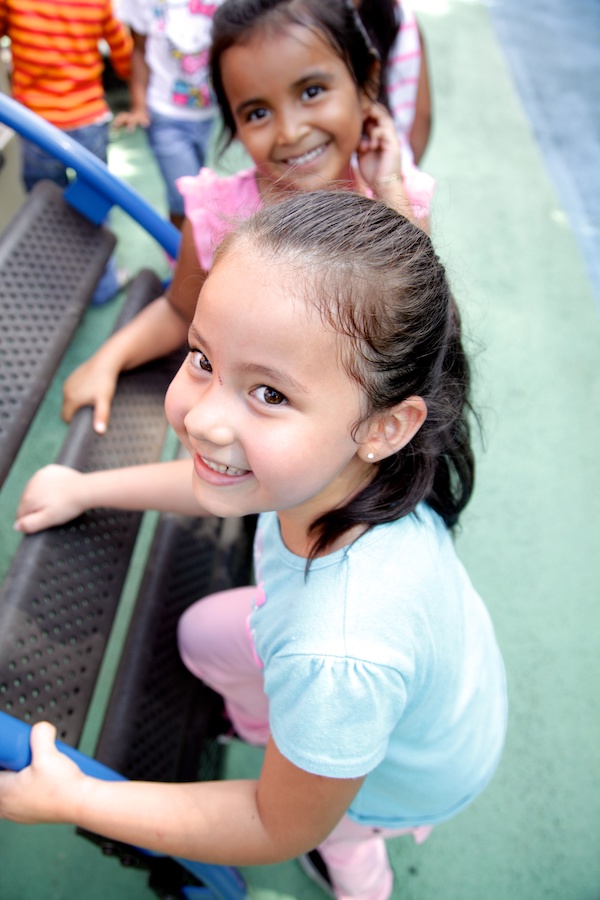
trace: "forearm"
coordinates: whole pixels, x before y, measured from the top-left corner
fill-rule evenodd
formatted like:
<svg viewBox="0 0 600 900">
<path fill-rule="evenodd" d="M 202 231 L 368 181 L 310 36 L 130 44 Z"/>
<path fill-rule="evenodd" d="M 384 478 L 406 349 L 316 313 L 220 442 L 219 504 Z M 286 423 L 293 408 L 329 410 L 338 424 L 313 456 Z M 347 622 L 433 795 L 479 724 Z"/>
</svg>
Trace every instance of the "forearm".
<svg viewBox="0 0 600 900">
<path fill-rule="evenodd" d="M 131 80 L 129 85 L 132 110 L 147 115 L 147 101 L 146 99 L 149 80 L 149 68 L 145 58 L 145 46 L 146 38 L 133 32 L 134 40 L 134 47 L 131 64 Z"/>
<path fill-rule="evenodd" d="M 161 853 L 223 865 L 259 865 L 276 863 L 293 857 L 312 848 L 312 841 L 300 843 L 287 833 L 272 834 L 263 822 L 257 802 L 257 781 L 232 781 L 185 784 L 167 784 L 135 782 L 103 782 L 88 778 L 72 801 L 72 812 L 61 819 L 115 839 Z"/>
<path fill-rule="evenodd" d="M 162 296 L 153 301 L 130 322 L 110 337 L 94 355 L 95 359 L 107 369 L 117 374 L 122 371 L 129 370 L 166 355 L 182 346 L 187 341 L 188 325 L 175 309 L 166 297 Z"/>
<path fill-rule="evenodd" d="M 407 194 L 401 176 L 389 176 L 383 178 L 377 183 L 376 194 L 377 198 L 391 208 L 395 210 L 404 216 L 420 228 L 428 235 L 430 226 L 428 217 L 419 215 L 413 206 Z"/>
<path fill-rule="evenodd" d="M 155 510 L 193 516 L 208 515 L 207 511 L 201 508 L 195 498 L 192 488 L 193 465 L 191 459 L 185 459 L 123 468 L 102 470 L 84 474 L 78 482 L 79 502 L 80 507 L 85 510 L 100 507 L 108 507 L 138 511 Z"/>
<path fill-rule="evenodd" d="M 410 219 L 414 219 L 413 209 L 405 190 L 402 178 L 400 174 L 390 174 L 382 177 L 378 179 L 375 185 L 375 193 L 376 197 L 388 206 Z"/>
<path fill-rule="evenodd" d="M 161 853 L 218 864 L 235 865 L 269 864 L 291 858 L 316 846 L 329 834 L 344 814 L 363 780 L 332 779 L 310 774 L 296 767 L 280 754 L 272 740 L 267 745 L 260 779 L 180 784 L 168 784 L 151 782 L 103 781 L 84 775 L 72 761 L 54 747 L 55 728 L 47 723 L 35 725 L 31 732 L 32 764 L 18 773 L 0 773 L 0 816 L 21 823 L 55 823 L 74 824 L 108 837 Z"/>
</svg>

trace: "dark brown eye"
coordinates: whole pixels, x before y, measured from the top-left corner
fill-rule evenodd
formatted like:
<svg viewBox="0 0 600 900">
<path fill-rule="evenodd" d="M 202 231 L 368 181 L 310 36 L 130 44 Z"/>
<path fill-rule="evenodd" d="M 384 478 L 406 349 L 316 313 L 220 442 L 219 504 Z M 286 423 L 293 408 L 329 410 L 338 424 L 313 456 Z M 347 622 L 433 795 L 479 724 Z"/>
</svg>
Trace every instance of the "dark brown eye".
<svg viewBox="0 0 600 900">
<path fill-rule="evenodd" d="M 286 402 L 286 397 L 280 392 L 268 386 L 263 386 L 257 390 L 262 392 L 262 398 L 266 404 L 277 405 Z"/>
<path fill-rule="evenodd" d="M 201 351 L 190 348 L 189 351 L 192 358 L 192 362 L 195 367 L 207 372 L 212 372 L 212 367 L 208 359 Z"/>
</svg>

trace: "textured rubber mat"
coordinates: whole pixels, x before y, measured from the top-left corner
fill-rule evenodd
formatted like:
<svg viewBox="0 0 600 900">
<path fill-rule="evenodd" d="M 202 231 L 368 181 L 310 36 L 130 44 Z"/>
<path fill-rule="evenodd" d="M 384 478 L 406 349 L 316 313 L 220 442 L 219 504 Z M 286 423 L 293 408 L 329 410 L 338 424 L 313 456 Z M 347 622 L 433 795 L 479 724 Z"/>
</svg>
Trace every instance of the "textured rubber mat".
<svg viewBox="0 0 600 900">
<path fill-rule="evenodd" d="M 0 707 L 31 724 L 45 718 L 56 724 L 61 739 L 74 746 L 79 739 L 127 571 L 141 519 L 138 513 L 100 509 L 91 511 L 67 525 L 23 538 L 0 594 Z M 90 408 L 80 410 L 71 426 L 58 461 L 85 471 L 153 461 L 159 457 L 167 428 L 163 405 L 165 391 L 180 361 L 181 354 L 175 354 L 167 360 L 124 374 L 119 382 L 108 432 L 100 437 L 92 431 Z M 161 293 L 161 283 L 152 273 L 144 272 L 131 285 L 119 327 L 146 302 Z"/>
<path fill-rule="evenodd" d="M 115 237 L 104 228 L 92 224 L 65 201 L 60 187 L 48 181 L 38 183 L 15 218 L 0 237 L 0 485 L 3 482 L 53 375 L 91 297 L 115 244 Z"/>
<path fill-rule="evenodd" d="M 254 517 L 224 521 L 212 518 L 202 520 L 163 515 L 160 520 L 132 619 L 95 755 L 97 759 L 133 779 L 168 781 L 185 781 L 218 777 L 218 748 L 213 737 L 224 728 L 221 698 L 191 675 L 180 660 L 176 643 L 176 627 L 180 615 L 193 602 L 204 595 L 230 587 L 250 583 L 252 537 L 254 529 Z"/>
</svg>

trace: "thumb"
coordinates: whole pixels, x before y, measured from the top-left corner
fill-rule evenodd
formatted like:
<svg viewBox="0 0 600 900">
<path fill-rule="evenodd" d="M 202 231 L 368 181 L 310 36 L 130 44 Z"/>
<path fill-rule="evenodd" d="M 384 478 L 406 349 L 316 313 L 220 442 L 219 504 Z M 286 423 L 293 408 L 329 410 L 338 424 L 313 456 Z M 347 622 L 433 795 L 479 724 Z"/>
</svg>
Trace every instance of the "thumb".
<svg viewBox="0 0 600 900">
<path fill-rule="evenodd" d="M 33 758 L 35 759 L 46 755 L 55 749 L 56 736 L 57 732 L 55 726 L 48 722 L 40 722 L 32 727 L 30 738 L 30 744 Z"/>
<path fill-rule="evenodd" d="M 52 517 L 47 509 L 43 508 L 17 516 L 13 526 L 14 531 L 25 534 L 33 534 L 51 527 L 58 523 Z"/>
</svg>

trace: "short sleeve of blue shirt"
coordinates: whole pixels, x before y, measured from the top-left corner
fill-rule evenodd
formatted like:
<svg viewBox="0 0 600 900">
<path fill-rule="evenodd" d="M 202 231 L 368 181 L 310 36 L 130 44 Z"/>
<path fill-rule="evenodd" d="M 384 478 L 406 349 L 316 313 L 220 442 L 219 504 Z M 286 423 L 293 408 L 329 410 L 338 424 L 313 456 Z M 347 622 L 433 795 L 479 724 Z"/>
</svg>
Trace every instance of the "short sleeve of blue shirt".
<svg viewBox="0 0 600 900">
<path fill-rule="evenodd" d="M 265 674 L 265 687 L 270 703 L 270 718 L 273 737 L 280 752 L 298 767 L 312 773 L 331 777 L 350 778 L 363 776 L 377 766 L 385 757 L 390 734 L 402 714 L 406 698 L 406 691 L 401 677 L 391 669 L 359 660 L 320 656 L 275 656 Z"/>
</svg>

